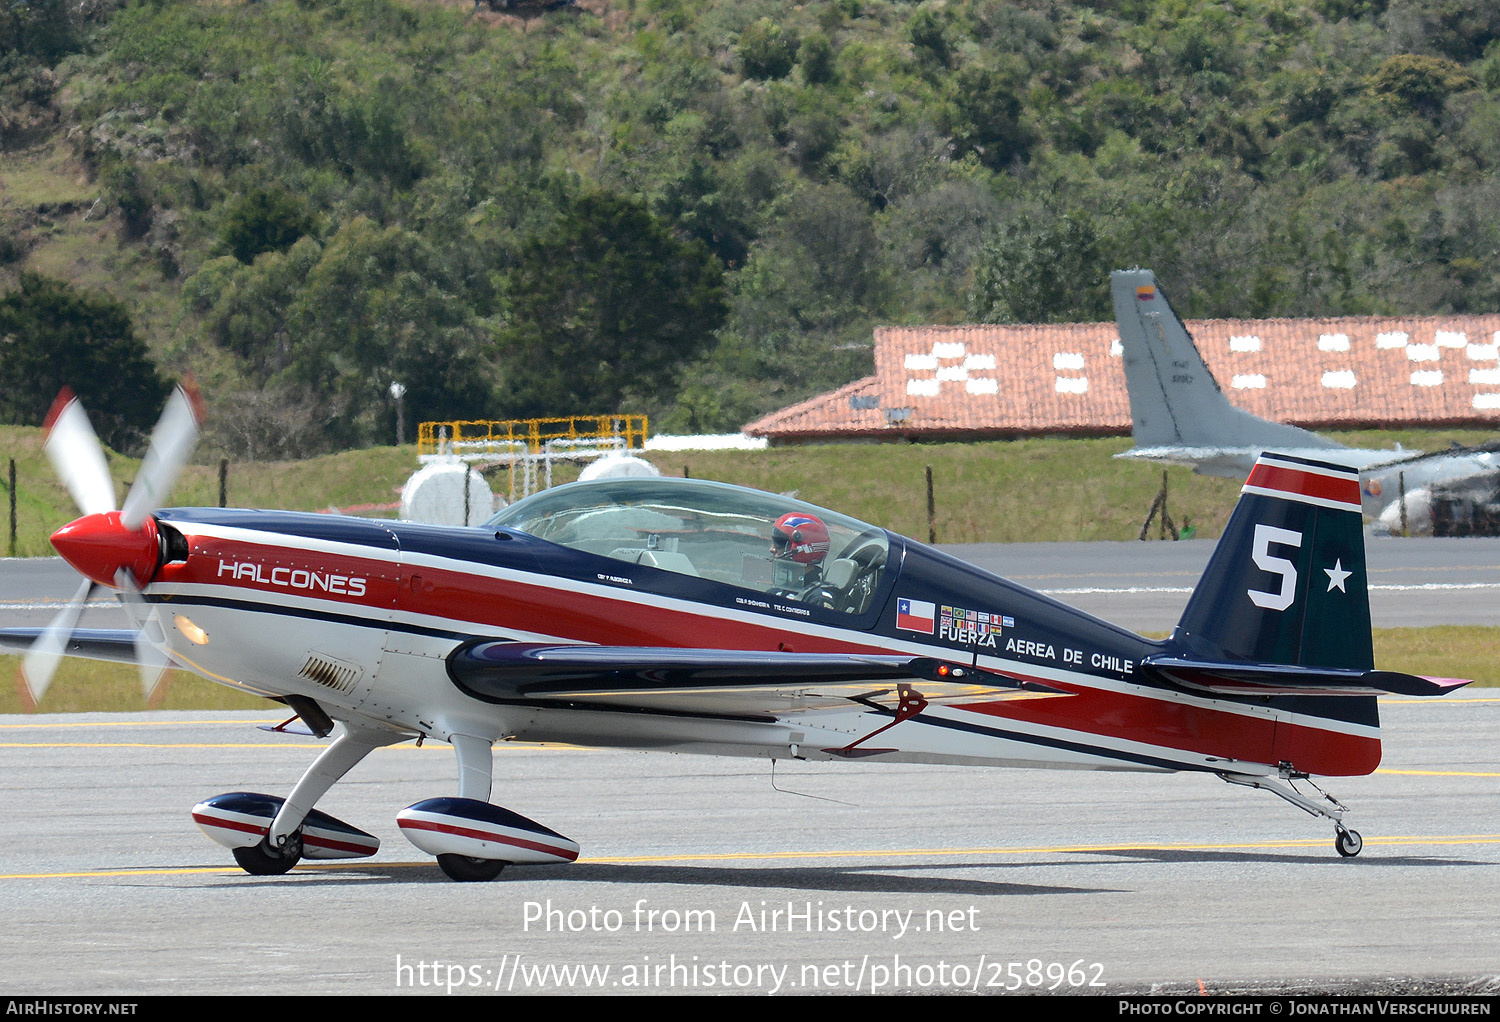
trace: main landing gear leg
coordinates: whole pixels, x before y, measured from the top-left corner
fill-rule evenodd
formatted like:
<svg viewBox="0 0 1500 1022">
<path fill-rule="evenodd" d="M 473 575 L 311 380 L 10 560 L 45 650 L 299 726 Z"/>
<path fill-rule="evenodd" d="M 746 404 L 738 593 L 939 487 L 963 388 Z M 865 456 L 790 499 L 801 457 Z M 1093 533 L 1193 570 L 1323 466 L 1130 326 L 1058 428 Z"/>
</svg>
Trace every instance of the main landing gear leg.
<svg viewBox="0 0 1500 1022">
<path fill-rule="evenodd" d="M 1311 782 L 1306 775 L 1282 768 L 1279 780 L 1262 776 L 1226 773 L 1217 774 L 1226 782 L 1268 791 L 1311 814 L 1332 820 L 1335 827 L 1335 848 L 1342 857 L 1351 857 L 1358 855 L 1362 848 L 1362 838 L 1358 832 L 1348 828 L 1342 822 L 1343 815 L 1348 811 L 1347 807 Z M 1297 792 L 1290 782 L 1304 780 L 1322 795 L 1323 803 Z"/>
<path fill-rule="evenodd" d="M 457 755 L 459 779 L 458 797 L 487 802 L 491 796 L 493 765 L 492 742 L 471 736 L 454 734 L 450 739 Z"/>
<path fill-rule="evenodd" d="M 459 786 L 458 797 L 488 803 L 492 789 L 493 759 L 492 744 L 486 740 L 470 736 L 454 734 L 451 739 L 458 761 Z M 450 879 L 462 882 L 486 882 L 492 880 L 501 873 L 506 863 L 501 860 L 479 858 L 450 853 L 436 855 L 437 864 Z"/>
<path fill-rule="evenodd" d="M 243 869 L 255 875 L 278 875 L 287 872 L 300 860 L 303 850 L 301 828 L 309 812 L 326 791 L 375 748 L 403 741 L 409 736 L 393 732 L 350 728 L 346 725 L 343 733 L 315 759 L 279 809 L 266 835 L 259 844 L 232 850 L 236 860 Z"/>
</svg>

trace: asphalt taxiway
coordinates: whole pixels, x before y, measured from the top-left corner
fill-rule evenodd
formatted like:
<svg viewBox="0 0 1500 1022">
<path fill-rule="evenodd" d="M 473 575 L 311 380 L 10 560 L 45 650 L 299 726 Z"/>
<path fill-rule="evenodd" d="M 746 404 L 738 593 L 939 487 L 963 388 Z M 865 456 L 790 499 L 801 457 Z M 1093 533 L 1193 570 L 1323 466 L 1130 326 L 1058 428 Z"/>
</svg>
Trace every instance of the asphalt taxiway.
<svg viewBox="0 0 1500 1022">
<path fill-rule="evenodd" d="M 1177 542 L 1117 542 L 949 545 L 940 548 L 969 562 L 1129 628 L 1147 632 L 1167 631 L 1176 623 L 1216 544 L 1211 540 Z M 1500 626 L 1500 538 L 1420 539 L 1377 537 L 1366 542 L 1373 626 L 1378 627 L 1463 624 Z M 42 559 L 0 559 L 0 626 L 43 625 L 78 588 L 78 575 L 60 558 Z M 111 596 L 100 591 L 89 601 L 82 627 L 125 627 L 125 619 Z"/>
<path fill-rule="evenodd" d="M 1114 622 L 1143 632 L 1165 632 L 1178 620 L 1216 545 L 1212 540 L 1176 541 L 950 545 L 943 548 L 957 557 Z M 1500 538 L 1418 538 L 1372 537 L 1366 541 L 1372 623 L 1377 628 L 1450 624 L 1500 626 Z"/>
<path fill-rule="evenodd" d="M 1494 753 L 1500 698 L 1483 691 L 1450 699 L 1385 701 L 1386 761 L 1375 775 L 1322 782 L 1346 805 L 1366 847 L 1354 860 L 1335 854 L 1331 827 L 1270 796 L 1201 776 L 924 767 L 859 763 L 781 765 L 690 756 L 506 746 L 497 751 L 495 800 L 581 842 L 581 861 L 564 867 L 511 867 L 494 884 L 454 884 L 398 834 L 394 814 L 415 800 L 452 791 L 455 761 L 446 745 L 377 750 L 319 804 L 384 842 L 374 859 L 300 866 L 286 877 L 250 878 L 193 826 L 189 810 L 198 799 L 227 790 L 287 791 L 314 754 L 314 740 L 256 730 L 273 713 L 0 716 L 0 785 L 9 826 L 0 829 L 0 988 L 10 994 L 321 993 L 432 994 L 975 991 L 1112 993 L 1157 990 L 1349 989 L 1408 976 L 1458 989 L 1500 977 L 1500 768 Z"/>
</svg>

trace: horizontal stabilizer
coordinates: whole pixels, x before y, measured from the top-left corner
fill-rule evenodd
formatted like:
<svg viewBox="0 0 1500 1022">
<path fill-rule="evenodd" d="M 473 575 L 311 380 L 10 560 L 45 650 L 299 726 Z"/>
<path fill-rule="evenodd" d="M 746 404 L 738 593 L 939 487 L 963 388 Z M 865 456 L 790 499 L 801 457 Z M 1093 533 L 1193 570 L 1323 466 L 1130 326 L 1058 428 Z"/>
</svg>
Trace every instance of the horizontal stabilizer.
<svg viewBox="0 0 1500 1022">
<path fill-rule="evenodd" d="M 1470 683 L 1464 679 L 1426 678 L 1389 671 L 1315 668 L 1268 664 L 1233 664 L 1161 654 L 1144 660 L 1142 666 L 1147 672 L 1180 687 L 1222 695 L 1267 695 L 1368 696 L 1385 693 L 1412 696 L 1440 696 Z"/>
<path fill-rule="evenodd" d="M 849 701 L 877 698 L 894 692 L 898 686 L 910 686 L 929 702 L 1059 692 L 1033 682 L 1023 682 L 961 664 L 931 658 L 893 655 L 537 644 L 483 639 L 465 643 L 448 656 L 449 675 L 461 690 L 487 701 L 558 700 L 679 712 L 772 714 L 849 705 Z"/>
<path fill-rule="evenodd" d="M 80 658 L 132 664 L 136 662 L 136 631 L 122 629 L 73 629 L 62 654 Z M 45 629 L 41 628 L 20 627 L 0 629 L 0 648 L 27 651 Z"/>
</svg>

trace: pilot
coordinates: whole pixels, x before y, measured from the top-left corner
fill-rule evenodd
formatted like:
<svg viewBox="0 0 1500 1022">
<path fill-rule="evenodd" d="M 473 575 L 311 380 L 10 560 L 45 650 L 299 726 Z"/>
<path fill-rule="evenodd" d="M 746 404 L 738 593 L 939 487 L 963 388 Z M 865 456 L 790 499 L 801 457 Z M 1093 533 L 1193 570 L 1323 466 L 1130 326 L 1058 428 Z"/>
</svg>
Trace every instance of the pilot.
<svg viewBox="0 0 1500 1022">
<path fill-rule="evenodd" d="M 771 539 L 771 552 L 773 567 L 773 583 L 775 587 L 795 595 L 821 582 L 823 562 L 829 552 L 830 544 L 828 529 L 823 521 L 815 516 L 798 512 L 788 512 L 777 519 L 772 528 Z"/>
</svg>

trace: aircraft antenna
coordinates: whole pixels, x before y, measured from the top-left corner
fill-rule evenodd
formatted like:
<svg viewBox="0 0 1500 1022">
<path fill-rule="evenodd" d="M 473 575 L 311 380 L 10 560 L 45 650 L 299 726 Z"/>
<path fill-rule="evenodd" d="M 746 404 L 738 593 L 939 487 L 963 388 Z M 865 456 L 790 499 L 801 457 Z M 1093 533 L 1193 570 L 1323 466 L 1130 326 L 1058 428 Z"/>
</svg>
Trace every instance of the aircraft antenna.
<svg viewBox="0 0 1500 1022">
<path fill-rule="evenodd" d="M 790 794 L 852 807 L 858 807 L 856 803 L 849 802 L 826 796 L 817 795 L 810 793 L 796 791 L 779 787 L 776 783 L 775 775 L 777 759 L 773 758 L 771 762 L 771 785 L 774 790 L 780 793 Z"/>
</svg>

